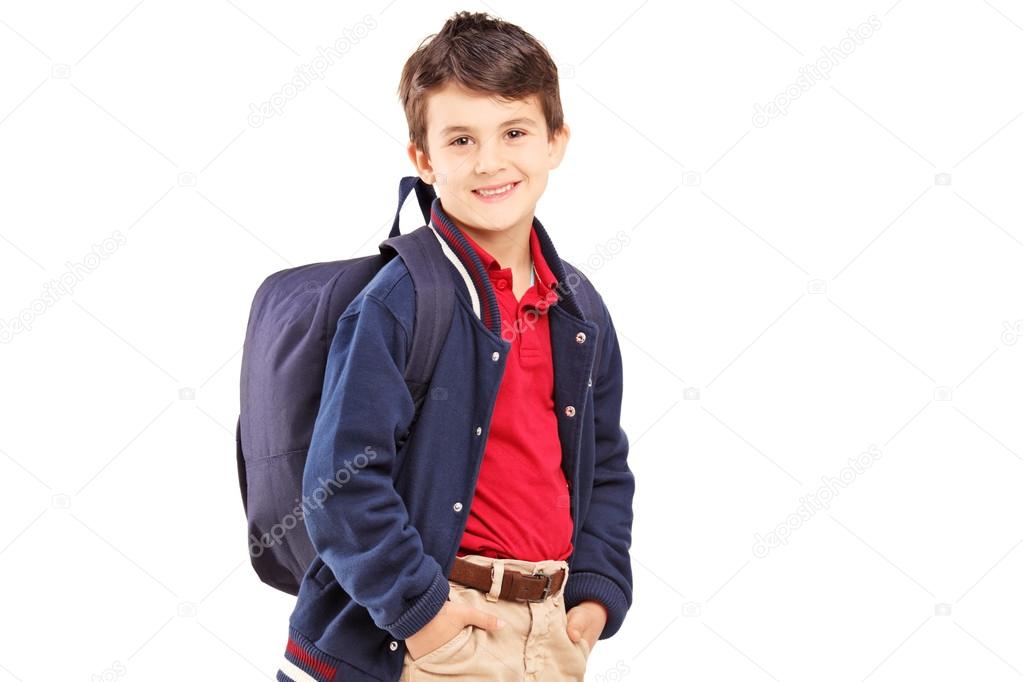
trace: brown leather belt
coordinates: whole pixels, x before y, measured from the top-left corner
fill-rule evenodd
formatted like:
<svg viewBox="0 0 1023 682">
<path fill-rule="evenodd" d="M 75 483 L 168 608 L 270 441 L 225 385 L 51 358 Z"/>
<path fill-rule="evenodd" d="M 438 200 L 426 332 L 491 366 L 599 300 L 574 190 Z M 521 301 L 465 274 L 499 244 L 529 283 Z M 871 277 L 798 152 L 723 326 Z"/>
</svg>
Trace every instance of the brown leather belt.
<svg viewBox="0 0 1023 682">
<path fill-rule="evenodd" d="M 539 602 L 545 600 L 549 595 L 557 593 L 565 579 L 565 568 L 550 574 L 535 573 L 531 574 L 518 571 L 506 565 L 498 598 L 513 601 Z M 491 588 L 493 580 L 492 570 L 490 566 L 476 564 L 457 556 L 449 575 L 449 579 L 460 584 L 488 593 Z"/>
</svg>

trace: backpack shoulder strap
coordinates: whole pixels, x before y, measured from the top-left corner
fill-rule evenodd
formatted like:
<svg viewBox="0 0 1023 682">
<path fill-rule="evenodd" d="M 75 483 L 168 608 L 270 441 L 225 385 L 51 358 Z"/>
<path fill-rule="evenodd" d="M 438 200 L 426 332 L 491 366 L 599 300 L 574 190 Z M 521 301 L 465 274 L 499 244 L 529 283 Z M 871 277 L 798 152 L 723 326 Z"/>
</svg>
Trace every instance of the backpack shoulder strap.
<svg viewBox="0 0 1023 682">
<path fill-rule="evenodd" d="M 446 270 L 447 263 L 440 246 L 429 225 L 431 205 L 437 193 L 417 176 L 403 177 L 399 185 L 398 205 L 389 238 L 380 244 L 380 251 L 386 255 L 393 251 L 402 258 L 411 276 L 415 292 L 415 311 L 412 342 L 404 376 L 414 401 L 417 415 L 425 399 L 441 348 L 450 328 L 454 307 L 449 285 L 450 277 Z M 400 213 L 405 200 L 414 191 L 426 224 L 409 233 L 402 235 L 399 228 Z"/>
<path fill-rule="evenodd" d="M 450 329 L 454 308 L 453 298 L 450 289 L 450 276 L 444 268 L 447 262 L 436 239 L 431 233 L 432 228 L 428 225 L 423 225 L 411 233 L 387 240 L 381 244 L 381 249 L 392 247 L 403 260 L 410 273 L 415 291 L 415 312 L 412 343 L 405 373 L 405 378 L 413 398 L 417 413 L 424 402 L 440 351 Z"/>
</svg>

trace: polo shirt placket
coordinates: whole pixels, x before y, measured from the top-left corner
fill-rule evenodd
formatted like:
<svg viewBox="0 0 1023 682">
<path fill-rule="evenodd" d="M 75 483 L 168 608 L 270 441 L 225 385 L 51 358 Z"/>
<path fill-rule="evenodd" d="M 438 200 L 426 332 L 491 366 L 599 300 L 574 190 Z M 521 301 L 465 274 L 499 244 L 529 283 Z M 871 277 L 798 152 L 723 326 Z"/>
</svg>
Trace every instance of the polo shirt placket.
<svg viewBox="0 0 1023 682">
<path fill-rule="evenodd" d="M 514 297 L 512 268 L 505 268 L 463 230 L 462 234 L 478 255 L 493 286 L 499 308 L 501 338 L 511 344 L 492 419 L 476 489 L 459 553 L 534 561 L 567 559 L 572 553 L 572 521 L 568 484 L 561 465 L 562 457 L 554 400 L 554 381 L 548 308 L 558 303 L 557 280 L 544 258 L 536 230 L 532 228 L 529 236 L 533 283 L 518 300 Z"/>
</svg>

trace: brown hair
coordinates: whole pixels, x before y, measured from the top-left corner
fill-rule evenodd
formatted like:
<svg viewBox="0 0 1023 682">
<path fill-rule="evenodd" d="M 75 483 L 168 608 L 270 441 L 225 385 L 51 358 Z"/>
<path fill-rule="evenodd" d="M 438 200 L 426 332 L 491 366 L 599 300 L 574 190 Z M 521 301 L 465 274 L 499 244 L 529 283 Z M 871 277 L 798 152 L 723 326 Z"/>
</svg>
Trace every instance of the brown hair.
<svg viewBox="0 0 1023 682">
<path fill-rule="evenodd" d="M 432 90 L 452 81 L 472 91 L 495 96 L 502 100 L 515 101 L 537 94 L 549 135 L 559 132 L 563 124 L 563 112 L 560 99 L 557 67 L 544 46 L 527 32 L 515 25 L 482 13 L 461 11 L 449 18 L 439 33 L 426 38 L 404 64 L 398 91 L 409 125 L 409 140 L 427 154 L 427 98 Z"/>
</svg>

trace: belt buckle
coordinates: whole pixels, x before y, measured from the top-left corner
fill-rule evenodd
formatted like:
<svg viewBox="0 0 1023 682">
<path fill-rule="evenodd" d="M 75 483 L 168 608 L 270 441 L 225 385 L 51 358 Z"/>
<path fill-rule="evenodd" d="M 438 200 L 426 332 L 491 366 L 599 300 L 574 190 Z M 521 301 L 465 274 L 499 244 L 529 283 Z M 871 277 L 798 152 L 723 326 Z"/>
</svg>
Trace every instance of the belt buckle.
<svg viewBox="0 0 1023 682">
<path fill-rule="evenodd" d="M 550 595 L 553 575 L 535 572 L 529 575 L 532 577 L 541 577 L 546 578 L 546 583 L 541 597 L 537 599 L 526 599 L 525 601 L 532 603 L 537 603 L 545 601 L 548 597 Z"/>
</svg>

